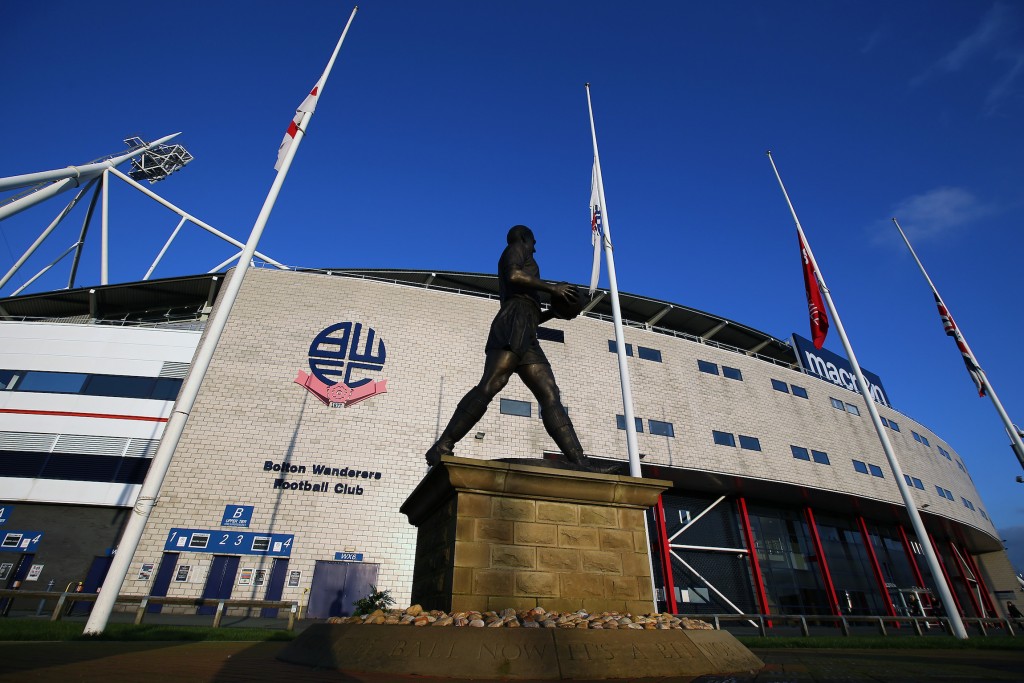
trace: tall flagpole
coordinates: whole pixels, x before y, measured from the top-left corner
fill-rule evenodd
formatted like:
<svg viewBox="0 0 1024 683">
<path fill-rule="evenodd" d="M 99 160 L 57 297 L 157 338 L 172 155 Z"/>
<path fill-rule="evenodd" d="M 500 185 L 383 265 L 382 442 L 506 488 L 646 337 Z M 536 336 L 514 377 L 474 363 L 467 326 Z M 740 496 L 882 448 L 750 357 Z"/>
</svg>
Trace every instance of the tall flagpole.
<svg viewBox="0 0 1024 683">
<path fill-rule="evenodd" d="M 796 213 L 771 154 L 770 150 L 767 155 L 790 210 L 820 288 L 857 380 L 857 386 L 865 401 L 870 417 L 882 446 L 911 521 L 912 526 L 921 546 L 954 635 L 960 639 L 967 639 L 967 633 L 949 588 L 945 581 L 936 555 L 928 540 L 927 532 L 907 485 L 889 439 L 868 389 L 869 385 L 864 376 L 826 284 L 817 264 Z"/>
<path fill-rule="evenodd" d="M 1013 449 L 1022 467 L 1024 467 L 1024 443 L 1004 408 L 987 376 L 978 363 L 977 370 L 985 393 L 989 396 L 1007 431 L 1015 448 Z M 915 260 L 933 293 L 937 302 L 948 311 L 934 284 L 898 222 L 896 218 L 891 218 Z M 968 351 L 972 358 L 974 357 L 973 351 L 970 351 L 968 345 Z"/>
<path fill-rule="evenodd" d="M 287 150 L 239 260 L 220 297 L 217 309 L 209 319 L 204 337 L 197 350 L 190 370 L 167 423 L 158 448 L 125 528 L 112 563 L 84 630 L 85 635 L 97 635 L 103 632 L 134 556 L 193 405 L 242 284 L 248 267 L 313 112 L 305 111 L 302 117 L 292 143 Z M 323 88 L 358 9 L 356 6 L 352 12 L 324 72 L 317 84 L 317 96 L 322 95 Z"/>
<path fill-rule="evenodd" d="M 610 232 L 610 222 L 607 209 L 599 156 L 597 139 L 590 93 L 590 84 L 586 83 L 586 89 L 591 130 L 599 200 L 602 214 L 605 253 L 608 265 L 610 291 L 624 414 L 630 476 L 642 477 L 638 451 L 637 436 L 634 417 L 633 404 L 621 315 L 618 289 L 614 264 L 614 254 Z"/>
</svg>

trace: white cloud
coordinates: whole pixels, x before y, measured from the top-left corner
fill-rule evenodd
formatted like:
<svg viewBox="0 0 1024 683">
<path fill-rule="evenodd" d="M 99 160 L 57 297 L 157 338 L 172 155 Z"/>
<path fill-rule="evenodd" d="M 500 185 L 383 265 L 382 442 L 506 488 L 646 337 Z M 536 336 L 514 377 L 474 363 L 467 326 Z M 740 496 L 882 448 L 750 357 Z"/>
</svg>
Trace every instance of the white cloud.
<svg viewBox="0 0 1024 683">
<path fill-rule="evenodd" d="M 959 232 L 992 212 L 993 208 L 982 203 L 968 190 L 955 187 L 940 187 L 920 194 L 911 196 L 898 202 L 892 210 L 891 216 L 896 218 L 908 237 L 915 244 L 944 239 Z M 899 239 L 889 219 L 876 225 L 874 243 L 879 244 L 895 244 Z"/>
</svg>

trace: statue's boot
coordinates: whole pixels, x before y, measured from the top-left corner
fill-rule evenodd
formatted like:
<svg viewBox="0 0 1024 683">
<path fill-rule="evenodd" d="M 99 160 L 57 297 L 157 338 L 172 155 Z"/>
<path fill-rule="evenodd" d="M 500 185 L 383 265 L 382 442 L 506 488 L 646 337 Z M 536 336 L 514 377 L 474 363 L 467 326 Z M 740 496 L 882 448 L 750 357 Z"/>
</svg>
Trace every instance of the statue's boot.
<svg viewBox="0 0 1024 683">
<path fill-rule="evenodd" d="M 431 466 L 437 465 L 443 455 L 452 455 L 455 443 L 462 439 L 484 415 L 490 402 L 489 396 L 475 386 L 460 401 L 451 419 L 438 440 L 426 453 L 426 461 Z"/>
<path fill-rule="evenodd" d="M 542 419 L 546 430 L 568 461 L 579 468 L 589 471 L 603 473 L 616 473 L 620 468 L 619 464 L 605 465 L 600 465 L 593 462 L 584 454 L 583 449 L 570 419 L 564 408 L 559 402 L 553 405 L 546 405 L 542 407 Z"/>
</svg>

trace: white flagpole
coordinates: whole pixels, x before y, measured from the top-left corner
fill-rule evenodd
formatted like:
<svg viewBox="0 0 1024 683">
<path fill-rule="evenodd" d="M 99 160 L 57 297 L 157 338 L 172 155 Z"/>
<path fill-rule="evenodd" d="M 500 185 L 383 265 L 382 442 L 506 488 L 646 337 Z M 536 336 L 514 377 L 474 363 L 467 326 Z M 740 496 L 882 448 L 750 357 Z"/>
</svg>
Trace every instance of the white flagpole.
<svg viewBox="0 0 1024 683">
<path fill-rule="evenodd" d="M 826 284 L 820 271 L 796 213 L 771 154 L 770 150 L 767 155 L 786 200 L 828 308 L 856 377 L 858 388 L 864 399 L 871 419 L 888 461 L 897 486 L 903 500 L 915 533 L 924 552 L 928 566 L 939 593 L 940 600 L 948 618 L 954 635 L 960 639 L 967 639 L 967 633 L 949 588 L 945 581 L 936 555 L 929 542 L 926 530 L 893 450 L 892 446 L 868 389 L 869 385 L 864 376 Z"/>
<path fill-rule="evenodd" d="M 978 371 L 982 381 L 982 385 L 995 407 L 1015 447 L 1014 451 L 1022 467 L 1024 467 L 1024 443 L 1021 438 L 982 368 L 977 364 Z M 935 297 L 948 312 L 948 309 L 938 292 L 934 284 L 898 222 L 896 218 L 891 218 L 915 260 L 933 293 Z M 964 343 L 972 358 L 977 359 L 964 338 Z M 963 336 L 957 327 L 958 333 Z"/>
<path fill-rule="evenodd" d="M 155 504 L 164 479 L 199 390 L 242 284 L 246 272 L 312 114 L 305 112 L 292 143 L 285 156 L 236 266 L 219 299 L 217 310 L 210 316 L 203 339 L 197 350 L 190 370 L 167 423 L 158 448 L 125 528 L 112 563 L 84 630 L 85 635 L 99 635 L 104 630 L 142 536 L 146 523 Z M 321 96 L 326 81 L 358 8 L 352 12 L 323 74 L 318 82 L 317 97 Z"/>
<path fill-rule="evenodd" d="M 619 296 L 614 265 L 614 256 L 610 232 L 610 222 L 607 209 L 599 156 L 595 125 L 590 94 L 590 86 L 587 82 L 586 89 L 594 155 L 594 164 L 603 224 L 604 246 L 608 267 L 610 291 L 624 414 L 630 476 L 642 477 L 639 458 L 632 397 L 620 308 Z"/>
</svg>

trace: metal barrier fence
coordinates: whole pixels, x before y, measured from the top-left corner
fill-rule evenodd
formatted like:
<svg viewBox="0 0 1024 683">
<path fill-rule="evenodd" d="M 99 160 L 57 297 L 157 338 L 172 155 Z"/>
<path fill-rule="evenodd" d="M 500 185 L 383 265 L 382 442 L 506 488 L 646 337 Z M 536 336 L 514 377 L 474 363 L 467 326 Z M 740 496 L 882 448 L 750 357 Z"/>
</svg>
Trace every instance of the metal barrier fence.
<svg viewBox="0 0 1024 683">
<path fill-rule="evenodd" d="M 722 623 L 745 623 L 756 629 L 761 637 L 784 634 L 771 633 L 777 624 L 799 626 L 801 636 L 810 637 L 810 625 L 827 628 L 838 632 L 847 637 L 851 636 L 851 627 L 860 624 L 876 627 L 878 634 L 888 636 L 893 629 L 909 628 L 918 636 L 924 636 L 932 629 L 941 629 L 945 634 L 953 635 L 948 617 L 921 617 L 794 615 L 730 614 L 680 614 L 676 616 L 711 622 L 716 630 L 722 630 Z M 1010 636 L 1016 636 L 1012 620 L 1007 618 L 973 618 L 963 617 L 962 621 L 967 629 L 975 628 L 981 636 L 989 636 L 991 629 Z"/>
<path fill-rule="evenodd" d="M 147 608 L 151 605 L 171 605 L 201 607 L 206 606 L 216 606 L 211 627 L 219 628 L 226 610 L 232 608 L 247 608 L 288 609 L 287 630 L 293 631 L 298 615 L 298 601 L 251 600 L 241 599 L 211 599 L 156 596 L 119 595 L 116 604 L 137 604 L 134 621 L 136 625 L 142 624 Z M 50 614 L 50 621 L 57 621 L 70 611 L 74 604 L 95 602 L 98 594 L 92 593 L 33 591 L 6 589 L 0 589 L 0 599 L 5 602 L 5 615 L 14 599 L 39 599 L 41 608 L 44 601 L 55 600 L 55 604 Z M 42 609 L 38 609 L 36 614 L 41 614 Z"/>
</svg>

